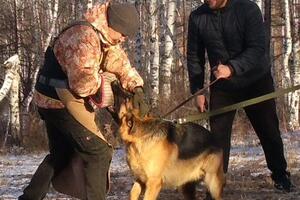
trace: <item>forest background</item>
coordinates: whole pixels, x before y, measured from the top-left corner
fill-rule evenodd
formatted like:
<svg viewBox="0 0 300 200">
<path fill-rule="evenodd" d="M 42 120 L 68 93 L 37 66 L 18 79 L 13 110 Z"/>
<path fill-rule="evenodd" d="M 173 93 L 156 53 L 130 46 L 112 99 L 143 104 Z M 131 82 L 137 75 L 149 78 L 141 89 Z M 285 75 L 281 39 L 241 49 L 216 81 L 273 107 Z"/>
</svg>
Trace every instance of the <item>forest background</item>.
<svg viewBox="0 0 300 200">
<path fill-rule="evenodd" d="M 32 97 L 38 71 L 43 62 L 45 51 L 50 41 L 68 24 L 72 21 L 82 18 L 82 13 L 97 3 L 103 3 L 101 0 L 12 0 L 0 0 L 0 79 L 1 91 L 10 91 L 6 93 L 0 92 L 0 148 L 4 151 L 13 147 L 18 147 L 29 150 L 45 149 L 47 140 L 43 123 L 39 118 Z M 146 94 L 154 112 L 163 114 L 187 98 L 190 94 L 186 63 L 187 23 L 190 12 L 204 2 L 199 0 L 127 0 L 135 4 L 140 14 L 140 29 L 135 39 L 124 44 L 126 50 L 132 63 L 138 70 L 144 79 Z M 262 11 L 265 22 L 266 32 L 270 40 L 269 47 L 273 75 L 276 88 L 283 88 L 300 84 L 300 0 L 254 0 Z M 299 130 L 299 90 L 276 99 L 281 128 L 283 132 Z M 243 111 L 239 110 L 234 125 L 234 133 L 238 134 L 241 138 L 248 133 L 253 131 Z M 192 100 L 172 114 L 169 118 L 175 118 L 198 113 Z M 10 69 L 4 64 L 7 59 L 16 54 L 18 55 L 13 75 L 16 82 L 6 81 L 7 75 Z M 101 113 L 104 131 L 110 134 L 115 131 L 116 126 L 105 113 Z M 204 120 L 201 124 L 208 124 Z"/>
</svg>

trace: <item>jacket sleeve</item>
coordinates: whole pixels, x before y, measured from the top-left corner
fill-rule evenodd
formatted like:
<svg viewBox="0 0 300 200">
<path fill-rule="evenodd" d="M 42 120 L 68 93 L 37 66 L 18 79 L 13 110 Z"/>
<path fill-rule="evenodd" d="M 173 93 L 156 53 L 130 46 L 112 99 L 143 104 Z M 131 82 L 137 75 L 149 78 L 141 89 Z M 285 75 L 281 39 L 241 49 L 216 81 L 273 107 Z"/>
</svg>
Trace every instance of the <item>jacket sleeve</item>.
<svg viewBox="0 0 300 200">
<path fill-rule="evenodd" d="M 105 68 L 102 70 L 107 71 L 116 74 L 116 75 L 119 79 L 123 88 L 130 91 L 133 91 L 135 87 L 143 86 L 144 83 L 143 80 L 135 68 L 132 67 L 128 58 L 126 54 L 120 45 L 118 45 L 120 44 L 109 47 L 109 48 L 106 55 L 103 66 Z"/>
<path fill-rule="evenodd" d="M 84 97 L 91 95 L 96 93 L 101 84 L 101 80 L 98 73 L 100 64 L 100 57 L 101 53 L 100 42 L 98 37 L 96 33 L 91 27 L 79 25 L 77 25 L 70 28 L 60 35 L 58 39 L 56 40 L 54 48 L 54 52 L 57 59 L 63 70 L 67 74 L 70 90 L 79 96 Z"/>
<path fill-rule="evenodd" d="M 189 18 L 188 31 L 187 53 L 187 64 L 191 93 L 194 93 L 203 87 L 204 80 L 204 76 L 205 54 L 205 48 L 199 34 L 199 29 L 198 25 L 195 21 L 195 17 L 196 17 L 194 12 L 192 12 Z"/>
<path fill-rule="evenodd" d="M 262 15 L 259 8 L 256 4 L 251 2 L 247 8 L 236 12 L 243 12 L 245 16 L 245 21 L 240 23 L 244 23 L 241 27 L 245 27 L 244 34 L 244 50 L 239 55 L 228 61 L 229 64 L 233 67 L 234 71 L 237 76 L 241 76 L 257 67 L 261 66 L 260 63 L 262 59 L 265 55 L 266 46 L 265 33 Z"/>
</svg>

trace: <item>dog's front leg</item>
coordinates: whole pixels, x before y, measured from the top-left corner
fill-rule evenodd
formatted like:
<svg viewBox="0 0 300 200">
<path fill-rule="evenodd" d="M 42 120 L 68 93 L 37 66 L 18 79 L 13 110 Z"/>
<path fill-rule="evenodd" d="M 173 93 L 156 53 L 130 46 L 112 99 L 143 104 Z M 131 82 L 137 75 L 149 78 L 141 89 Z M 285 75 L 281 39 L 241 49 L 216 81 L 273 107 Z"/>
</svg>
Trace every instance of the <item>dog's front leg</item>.
<svg viewBox="0 0 300 200">
<path fill-rule="evenodd" d="M 135 181 L 132 188 L 130 192 L 130 200 L 138 200 L 142 190 L 142 183 L 138 182 L 140 181 Z"/>
<path fill-rule="evenodd" d="M 157 197 L 160 191 L 162 186 L 162 182 L 161 178 L 149 178 L 146 184 L 146 188 L 144 198 L 144 200 L 156 200 Z"/>
</svg>

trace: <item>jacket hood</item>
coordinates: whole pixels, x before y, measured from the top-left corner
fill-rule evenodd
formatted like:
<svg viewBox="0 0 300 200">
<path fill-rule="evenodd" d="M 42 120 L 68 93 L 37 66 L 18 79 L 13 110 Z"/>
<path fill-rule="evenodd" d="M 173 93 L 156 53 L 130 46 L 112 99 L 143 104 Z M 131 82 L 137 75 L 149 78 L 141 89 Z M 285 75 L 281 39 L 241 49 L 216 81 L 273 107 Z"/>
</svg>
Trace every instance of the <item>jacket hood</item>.
<svg viewBox="0 0 300 200">
<path fill-rule="evenodd" d="M 109 2 L 107 2 L 107 3 L 95 5 L 85 13 L 84 17 L 86 21 L 87 21 L 95 27 L 101 34 L 101 39 L 104 44 L 114 45 L 120 42 L 112 39 L 109 35 L 108 28 L 107 11 L 109 4 Z"/>
</svg>

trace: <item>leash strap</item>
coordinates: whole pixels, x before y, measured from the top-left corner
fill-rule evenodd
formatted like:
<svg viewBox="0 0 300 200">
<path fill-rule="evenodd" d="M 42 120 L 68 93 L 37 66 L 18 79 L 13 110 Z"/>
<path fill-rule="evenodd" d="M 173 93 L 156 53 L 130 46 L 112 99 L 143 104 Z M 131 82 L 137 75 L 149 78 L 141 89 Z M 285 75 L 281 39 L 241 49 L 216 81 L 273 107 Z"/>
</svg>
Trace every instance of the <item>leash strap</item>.
<svg viewBox="0 0 300 200">
<path fill-rule="evenodd" d="M 280 89 L 274 92 L 254 98 L 247 100 L 234 104 L 227 106 L 208 112 L 200 113 L 201 114 L 187 116 L 183 118 L 180 118 L 175 121 L 176 122 L 180 124 L 206 119 L 210 118 L 210 117 L 224 113 L 242 108 L 255 104 L 268 100 L 275 98 L 282 95 L 286 93 L 292 92 L 297 90 L 300 89 L 300 85 L 296 85 L 289 88 L 284 89 Z"/>
<path fill-rule="evenodd" d="M 163 119 L 164 118 L 175 111 L 176 110 L 180 107 L 182 106 L 196 96 L 204 93 L 205 89 L 206 90 L 216 82 L 220 79 L 215 79 L 215 80 L 211 82 L 206 86 L 199 90 L 195 93 L 179 104 L 171 110 L 165 114 L 163 115 Z"/>
</svg>

